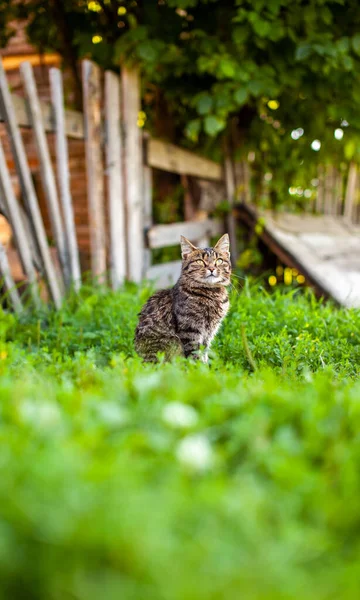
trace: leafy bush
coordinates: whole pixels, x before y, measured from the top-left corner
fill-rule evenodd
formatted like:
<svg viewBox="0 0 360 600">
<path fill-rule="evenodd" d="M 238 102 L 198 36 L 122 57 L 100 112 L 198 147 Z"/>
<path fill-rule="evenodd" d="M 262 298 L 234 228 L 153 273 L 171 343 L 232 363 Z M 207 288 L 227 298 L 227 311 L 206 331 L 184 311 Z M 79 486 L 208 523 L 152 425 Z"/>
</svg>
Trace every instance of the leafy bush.
<svg viewBox="0 0 360 600">
<path fill-rule="evenodd" d="M 317 302 L 310 293 L 266 293 L 246 285 L 242 292 L 233 291 L 232 310 L 215 343 L 211 367 L 179 359 L 171 364 L 143 365 L 133 351 L 132 338 L 138 310 L 152 290 L 130 286 L 118 293 L 90 289 L 70 300 L 64 310 L 17 318 L 4 312 L 0 320 L 0 439 L 0 598 L 112 600 L 127 599 L 201 600 L 236 599 L 354 599 L 359 597 L 360 456 L 359 311 L 338 309 Z M 242 324 L 257 371 L 251 372 L 241 333 Z"/>
</svg>

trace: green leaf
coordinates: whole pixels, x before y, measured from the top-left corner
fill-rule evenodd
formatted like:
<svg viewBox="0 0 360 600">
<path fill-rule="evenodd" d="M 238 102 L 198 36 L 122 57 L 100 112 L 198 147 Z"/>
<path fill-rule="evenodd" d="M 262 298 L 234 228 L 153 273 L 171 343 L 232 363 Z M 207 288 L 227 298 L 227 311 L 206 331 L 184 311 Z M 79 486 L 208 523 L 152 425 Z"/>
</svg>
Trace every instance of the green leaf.
<svg viewBox="0 0 360 600">
<path fill-rule="evenodd" d="M 248 89 L 251 94 L 256 97 L 260 96 L 263 92 L 265 87 L 263 81 L 254 79 L 248 83 Z"/>
<path fill-rule="evenodd" d="M 225 125 L 226 124 L 224 120 L 218 118 L 217 116 L 213 115 L 208 115 L 204 120 L 204 127 L 205 131 L 208 135 L 213 136 L 217 135 L 220 131 L 224 129 Z"/>
<path fill-rule="evenodd" d="M 354 35 L 351 40 L 351 44 L 354 51 L 359 57 L 360 55 L 360 33 L 358 33 Z"/>
<path fill-rule="evenodd" d="M 352 159 L 354 155 L 356 150 L 356 146 L 354 141 L 350 140 L 345 144 L 344 151 L 345 157 L 347 160 L 351 160 Z"/>
<path fill-rule="evenodd" d="M 246 103 L 248 96 L 247 88 L 241 87 L 237 89 L 234 94 L 234 98 L 237 104 L 240 106 L 244 105 Z"/>
<path fill-rule="evenodd" d="M 211 110 L 213 106 L 213 101 L 210 95 L 206 92 L 201 94 L 200 94 L 196 102 L 196 107 L 197 111 L 200 115 L 204 115 L 209 113 Z"/>
<path fill-rule="evenodd" d="M 253 21 L 252 25 L 255 32 L 259 37 L 264 38 L 268 37 L 271 30 L 271 23 L 262 19 L 258 19 Z"/>
<path fill-rule="evenodd" d="M 227 58 L 220 60 L 219 67 L 219 72 L 222 76 L 230 78 L 233 78 L 235 74 L 236 70 L 235 63 Z"/>
<path fill-rule="evenodd" d="M 295 54 L 295 60 L 300 61 L 304 60 L 309 57 L 312 51 L 312 48 L 310 44 L 302 44 L 297 47 Z"/>
<path fill-rule="evenodd" d="M 201 124 L 201 120 L 199 119 L 194 119 L 187 124 L 186 129 L 186 134 L 188 138 L 195 142 L 198 140 Z"/>
<path fill-rule="evenodd" d="M 145 41 L 139 44 L 138 49 L 138 54 L 140 58 L 147 62 L 155 62 L 158 56 L 158 53 L 152 42 L 148 40 Z"/>
<path fill-rule="evenodd" d="M 349 37 L 342 37 L 337 41 L 336 45 L 340 53 L 345 54 L 349 51 L 350 47 Z"/>
<path fill-rule="evenodd" d="M 351 71 L 354 67 L 354 62 L 351 56 L 345 55 L 343 58 L 343 62 L 344 66 L 347 71 Z"/>
<path fill-rule="evenodd" d="M 249 33 L 249 29 L 245 26 L 239 26 L 234 29 L 232 37 L 235 44 L 242 46 L 244 43 L 248 37 Z"/>
</svg>

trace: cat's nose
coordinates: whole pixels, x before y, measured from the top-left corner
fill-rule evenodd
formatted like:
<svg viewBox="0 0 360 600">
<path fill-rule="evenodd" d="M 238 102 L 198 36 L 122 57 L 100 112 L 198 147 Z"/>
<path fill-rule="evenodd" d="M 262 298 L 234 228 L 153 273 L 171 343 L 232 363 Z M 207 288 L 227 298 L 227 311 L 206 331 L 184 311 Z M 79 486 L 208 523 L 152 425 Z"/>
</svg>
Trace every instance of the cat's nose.
<svg viewBox="0 0 360 600">
<path fill-rule="evenodd" d="M 212 272 L 217 268 L 214 266 L 209 266 L 208 268 L 210 272 Z"/>
</svg>

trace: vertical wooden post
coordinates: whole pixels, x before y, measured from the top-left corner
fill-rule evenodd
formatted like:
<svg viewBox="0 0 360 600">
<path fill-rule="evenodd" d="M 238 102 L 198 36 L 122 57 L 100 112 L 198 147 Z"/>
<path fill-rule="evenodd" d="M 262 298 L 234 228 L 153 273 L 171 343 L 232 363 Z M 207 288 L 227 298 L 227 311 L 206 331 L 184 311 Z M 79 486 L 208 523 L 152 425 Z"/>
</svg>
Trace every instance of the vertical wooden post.
<svg viewBox="0 0 360 600">
<path fill-rule="evenodd" d="M 101 283 L 106 283 L 106 256 L 104 196 L 104 176 L 102 158 L 102 129 L 101 106 L 101 75 L 100 68 L 89 60 L 84 60 L 82 64 L 83 91 L 85 129 L 85 138 L 87 173 L 90 238 L 91 244 L 91 264 L 93 277 Z"/>
<path fill-rule="evenodd" d="M 139 71 L 123 67 L 121 71 L 124 137 L 124 157 L 126 213 L 127 223 L 128 275 L 130 280 L 137 282 L 141 280 L 143 273 L 144 241 L 143 218 L 142 190 L 143 172 L 142 132 L 138 125 L 138 115 L 141 107 L 140 100 L 140 84 Z"/>
<path fill-rule="evenodd" d="M 123 150 L 120 114 L 120 81 L 118 75 L 108 70 L 105 74 L 105 113 L 106 135 L 106 169 L 108 190 L 110 237 L 110 251 L 111 279 L 113 289 L 118 289 L 124 282 L 126 275 L 126 255 L 124 189 L 123 168 Z"/>
<path fill-rule="evenodd" d="M 35 305 L 38 309 L 40 306 L 40 300 L 36 272 L 33 265 L 33 259 L 31 249 L 19 206 L 12 186 L 10 175 L 8 169 L 2 144 L 0 140 L 0 189 L 2 194 L 7 216 L 12 227 L 16 244 L 23 270 L 28 279 L 30 288 L 30 294 Z"/>
<path fill-rule="evenodd" d="M 145 231 L 151 227 L 153 223 L 152 211 L 153 205 L 153 200 L 152 195 L 153 185 L 152 168 L 144 164 L 143 169 L 143 206 L 144 210 L 143 215 L 143 225 Z M 146 278 L 147 276 L 147 271 L 151 265 L 151 248 L 145 248 L 144 251 L 143 277 Z M 144 146 L 146 149 L 146 143 L 147 141 L 144 135 Z"/>
<path fill-rule="evenodd" d="M 40 211 L 34 187 L 26 157 L 24 145 L 18 125 L 4 68 L 0 60 L 0 106 L 5 119 L 10 141 L 23 194 L 35 233 L 48 286 L 50 293 L 56 307 L 58 309 L 61 305 L 62 296 L 56 274 L 55 268 L 52 260 Z"/>
<path fill-rule="evenodd" d="M 345 196 L 344 207 L 344 216 L 350 223 L 353 219 L 353 215 L 355 203 L 355 198 L 357 178 L 357 165 L 353 162 L 351 162 L 349 169 L 348 177 Z"/>
<path fill-rule="evenodd" d="M 78 247 L 76 235 L 75 221 L 70 186 L 70 178 L 68 152 L 68 148 L 65 127 L 65 117 L 62 75 L 59 69 L 55 68 L 50 68 L 50 75 L 51 97 L 53 106 L 56 134 L 56 153 L 58 181 L 64 221 L 67 262 L 69 266 L 69 277 L 65 284 L 72 283 L 75 290 L 79 290 L 81 283 L 81 274 Z"/>
<path fill-rule="evenodd" d="M 17 289 L 11 273 L 11 269 L 8 260 L 7 256 L 6 251 L 2 243 L 0 241 L 0 271 L 3 278 L 4 283 L 12 302 L 15 312 L 19 313 L 23 311 L 23 306 Z"/>
<path fill-rule="evenodd" d="M 235 219 L 232 211 L 235 199 L 235 181 L 233 165 L 231 157 L 228 153 L 225 157 L 224 166 L 224 174 L 226 191 L 228 202 L 229 202 L 230 210 L 227 216 L 227 227 L 230 240 L 230 244 L 231 260 L 234 267 L 237 257 L 237 250 L 236 227 Z"/>
<path fill-rule="evenodd" d="M 20 70 L 25 88 L 27 99 L 27 106 L 34 135 L 40 164 L 41 176 L 47 202 L 47 206 L 53 233 L 58 253 L 60 264 L 63 270 L 64 279 L 67 280 L 69 276 L 66 252 L 66 246 L 62 218 L 59 205 L 57 189 L 44 127 L 43 118 L 38 95 L 32 66 L 29 62 L 25 62 L 20 65 Z"/>
</svg>

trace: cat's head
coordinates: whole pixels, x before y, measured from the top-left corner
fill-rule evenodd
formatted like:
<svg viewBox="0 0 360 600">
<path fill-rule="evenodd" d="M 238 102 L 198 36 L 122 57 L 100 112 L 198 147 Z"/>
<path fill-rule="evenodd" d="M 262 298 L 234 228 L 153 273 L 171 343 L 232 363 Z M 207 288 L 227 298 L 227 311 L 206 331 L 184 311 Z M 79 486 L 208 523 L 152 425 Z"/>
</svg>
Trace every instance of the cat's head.
<svg viewBox="0 0 360 600">
<path fill-rule="evenodd" d="M 182 269 L 182 275 L 188 279 L 193 283 L 209 286 L 226 286 L 230 284 L 231 268 L 229 246 L 229 238 L 228 234 L 224 234 L 212 248 L 200 248 L 196 247 L 188 240 L 181 235 Z"/>
</svg>

